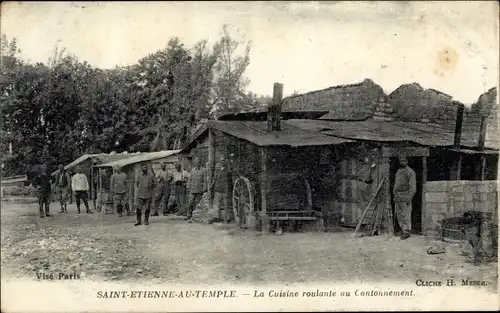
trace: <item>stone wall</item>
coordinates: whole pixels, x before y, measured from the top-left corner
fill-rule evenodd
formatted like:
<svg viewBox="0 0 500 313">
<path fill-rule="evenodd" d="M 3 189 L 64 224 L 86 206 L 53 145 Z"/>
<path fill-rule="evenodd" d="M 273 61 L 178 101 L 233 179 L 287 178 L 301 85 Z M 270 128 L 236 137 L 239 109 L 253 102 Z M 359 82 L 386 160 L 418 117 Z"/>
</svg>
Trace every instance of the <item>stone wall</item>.
<svg viewBox="0 0 500 313">
<path fill-rule="evenodd" d="M 376 106 L 381 96 L 386 96 L 382 88 L 369 79 L 365 79 L 364 81 L 358 84 L 336 86 L 321 90 L 314 91 L 298 95 L 288 97 L 283 100 L 283 111 L 331 111 L 325 118 L 330 119 L 362 119 L 373 115 Z"/>
<path fill-rule="evenodd" d="M 432 181 L 424 183 L 424 200 L 422 205 L 423 223 L 423 234 L 429 236 L 439 236 L 441 231 L 439 221 L 446 218 L 463 216 L 464 211 L 472 210 L 487 213 L 493 213 L 495 222 L 496 220 L 498 202 L 497 181 Z"/>
</svg>

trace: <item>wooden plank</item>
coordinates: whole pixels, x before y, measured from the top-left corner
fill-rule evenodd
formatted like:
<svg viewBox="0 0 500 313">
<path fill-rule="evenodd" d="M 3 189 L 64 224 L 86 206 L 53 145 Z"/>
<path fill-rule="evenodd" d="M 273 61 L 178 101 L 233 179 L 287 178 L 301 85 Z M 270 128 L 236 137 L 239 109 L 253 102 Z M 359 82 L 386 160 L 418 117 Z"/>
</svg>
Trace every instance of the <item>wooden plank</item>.
<svg viewBox="0 0 500 313">
<path fill-rule="evenodd" d="M 232 188 L 231 183 L 230 174 L 233 171 L 232 164 L 230 161 L 230 154 L 228 150 L 228 142 L 227 137 L 223 134 L 221 133 L 223 137 L 224 149 L 224 157 L 226 162 L 227 170 L 227 174 L 225 178 L 225 195 L 226 193 L 225 202 L 225 223 L 229 223 L 230 219 L 229 220 L 230 213 L 232 210 L 232 192 L 231 194 Z"/>
<path fill-rule="evenodd" d="M 362 216 L 357 225 L 354 233 L 354 237 L 356 237 L 357 233 L 359 230 L 366 215 L 366 214 L 371 207 L 373 202 L 374 202 L 378 195 L 381 189 L 381 188 L 386 180 L 386 178 L 384 177 L 378 187 L 374 195 L 371 199 L 363 213 Z"/>
<path fill-rule="evenodd" d="M 423 209 L 425 201 L 425 197 L 424 186 L 427 181 L 427 171 L 428 173 L 427 166 L 427 158 L 423 156 L 422 161 L 422 174 L 421 193 L 421 233 L 423 233 L 424 227 L 423 223 L 425 222 L 424 213 L 425 213 Z"/>
<path fill-rule="evenodd" d="M 450 180 L 460 180 L 461 176 L 462 158 L 462 154 L 458 154 L 454 165 L 450 172 Z"/>
<path fill-rule="evenodd" d="M 479 134 L 478 145 L 478 149 L 479 151 L 483 151 L 485 146 L 486 134 L 486 126 L 487 128 L 486 116 L 482 115 L 484 116 L 481 116 L 481 121 Z M 485 155 L 481 155 L 477 170 L 477 179 L 481 181 L 483 181 L 485 177 L 485 173 L 486 161 Z"/>
<path fill-rule="evenodd" d="M 267 212 L 267 188 L 268 190 L 267 181 L 267 152 L 265 148 L 261 147 L 259 148 L 260 154 L 260 166 L 261 170 L 260 177 L 261 201 L 261 210 L 262 230 L 266 233 L 270 231 L 270 226 L 268 217 Z"/>
<path fill-rule="evenodd" d="M 486 137 L 486 126 L 487 128 L 486 116 L 481 116 L 480 125 L 479 135 L 478 144 L 478 150 L 484 150 Z"/>
<path fill-rule="evenodd" d="M 209 206 L 208 210 L 212 210 L 214 198 L 213 186 L 215 166 L 215 140 L 212 128 L 209 128 L 208 151 L 208 165 L 207 172 L 208 184 Z"/>
<path fill-rule="evenodd" d="M 454 143 L 454 147 L 458 149 L 460 148 L 461 137 L 462 131 L 463 122 L 464 110 L 464 105 L 458 102 L 454 101 L 453 104 L 457 105 L 457 111 L 455 129 Z"/>
<path fill-rule="evenodd" d="M 389 157 L 397 157 L 401 154 L 403 154 L 408 157 L 427 157 L 430 155 L 428 147 L 383 147 L 382 150 L 382 157 L 386 158 Z"/>
<path fill-rule="evenodd" d="M 269 214 L 292 214 L 307 213 L 311 214 L 318 213 L 317 211 L 309 210 L 310 211 L 305 210 L 302 210 L 298 211 L 275 211 L 267 213 Z"/>
<path fill-rule="evenodd" d="M 485 179 L 486 160 L 486 159 L 485 155 L 481 155 L 480 160 L 479 175 L 479 179 L 480 181 L 484 181 Z"/>
<path fill-rule="evenodd" d="M 99 168 L 99 172 L 98 174 L 99 180 L 98 180 L 100 195 L 100 200 L 101 212 L 104 213 L 105 213 L 105 206 L 103 202 L 103 190 L 102 173 L 102 168 Z"/>
<path fill-rule="evenodd" d="M 304 220 L 315 221 L 319 219 L 316 217 L 281 217 L 271 216 L 267 218 L 270 220 Z"/>
</svg>

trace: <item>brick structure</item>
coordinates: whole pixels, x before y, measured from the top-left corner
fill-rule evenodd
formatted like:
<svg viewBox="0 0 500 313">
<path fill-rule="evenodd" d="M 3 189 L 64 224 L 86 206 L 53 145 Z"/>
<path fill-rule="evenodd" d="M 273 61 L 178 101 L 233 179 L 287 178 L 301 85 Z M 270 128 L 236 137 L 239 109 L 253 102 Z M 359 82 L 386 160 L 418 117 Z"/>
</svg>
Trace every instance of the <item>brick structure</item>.
<svg viewBox="0 0 500 313">
<path fill-rule="evenodd" d="M 457 217 L 461 217 L 465 211 L 472 210 L 491 214 L 491 219 L 484 224 L 482 237 L 486 245 L 496 244 L 492 237 L 496 237 L 495 232 L 491 233 L 497 224 L 498 220 L 498 202 L 497 181 L 462 181 L 435 181 L 424 183 L 424 199 L 422 211 L 423 223 L 423 231 L 424 235 L 434 237 L 439 237 L 441 232 L 440 221 L 446 218 Z"/>
<path fill-rule="evenodd" d="M 373 119 L 379 121 L 385 121 L 389 122 L 395 120 L 394 111 L 391 104 L 387 101 L 386 97 L 381 97 L 378 103 L 374 114 Z"/>
</svg>

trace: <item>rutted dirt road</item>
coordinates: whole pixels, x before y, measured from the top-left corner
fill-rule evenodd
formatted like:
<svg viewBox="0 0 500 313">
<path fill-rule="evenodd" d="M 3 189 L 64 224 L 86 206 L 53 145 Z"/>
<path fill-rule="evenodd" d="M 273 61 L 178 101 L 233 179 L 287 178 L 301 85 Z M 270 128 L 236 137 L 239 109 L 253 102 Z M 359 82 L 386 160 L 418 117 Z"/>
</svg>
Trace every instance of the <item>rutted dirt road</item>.
<svg viewBox="0 0 500 313">
<path fill-rule="evenodd" d="M 460 256 L 458 245 L 446 244 L 446 254 L 428 255 L 425 250 L 433 243 L 424 237 L 415 236 L 403 241 L 390 235 L 352 239 L 352 231 L 333 233 L 286 233 L 281 236 L 269 235 L 236 229 L 233 225 L 188 223 L 173 217 L 152 217 L 150 225 L 133 227 L 134 217 L 118 217 L 113 215 L 85 214 L 77 215 L 74 205 L 68 206 L 69 213 L 60 214 L 56 203 L 52 204 L 53 217 L 40 219 L 37 214 L 37 206 L 34 202 L 25 204 L 2 202 L 1 214 L 2 264 L 2 279 L 15 279 L 20 276 L 37 280 L 37 273 L 77 273 L 86 279 L 97 281 L 140 281 L 194 284 L 242 283 L 261 284 L 269 283 L 349 282 L 377 282 L 386 281 L 413 282 L 418 279 L 458 278 L 485 279 L 492 288 L 496 288 L 497 276 L 496 263 L 482 264 L 478 266 L 464 262 L 466 257 Z"/>
</svg>

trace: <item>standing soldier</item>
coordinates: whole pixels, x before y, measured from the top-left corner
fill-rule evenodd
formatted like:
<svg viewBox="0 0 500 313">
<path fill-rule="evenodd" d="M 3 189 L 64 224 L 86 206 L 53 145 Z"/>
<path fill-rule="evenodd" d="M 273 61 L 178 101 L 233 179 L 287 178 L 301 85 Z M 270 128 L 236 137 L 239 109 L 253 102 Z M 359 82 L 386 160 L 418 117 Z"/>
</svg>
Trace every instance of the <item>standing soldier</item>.
<svg viewBox="0 0 500 313">
<path fill-rule="evenodd" d="M 111 177 L 110 185 L 111 191 L 113 195 L 113 202 L 115 210 L 119 215 L 120 217 L 123 216 L 123 210 L 124 206 L 126 207 L 127 215 L 130 216 L 130 208 L 126 205 L 127 199 L 127 192 L 128 190 L 127 185 L 127 181 L 126 183 L 127 178 L 126 174 L 118 166 L 114 168 L 115 171 Z"/>
<path fill-rule="evenodd" d="M 86 213 L 93 214 L 93 212 L 89 208 L 88 202 L 87 200 L 89 188 L 89 184 L 86 175 L 82 173 L 80 168 L 76 168 L 76 174 L 72 178 L 71 182 L 71 186 L 75 194 L 76 203 L 78 214 L 81 214 L 80 207 L 80 200 L 83 200 L 86 209 Z"/>
<path fill-rule="evenodd" d="M 402 230 L 401 241 L 410 237 L 411 223 L 412 201 L 416 191 L 416 177 L 415 173 L 408 165 L 406 157 L 400 155 L 399 160 L 401 167 L 396 173 L 393 190 L 396 216 L 399 224 Z"/>
<path fill-rule="evenodd" d="M 194 209 L 201 199 L 202 199 L 203 193 L 207 191 L 207 181 L 206 169 L 201 167 L 201 161 L 198 157 L 194 159 L 195 166 L 192 170 L 189 179 L 188 184 L 188 188 L 190 195 L 189 203 L 187 209 L 187 214 L 186 219 L 190 223 L 192 223 L 192 214 Z"/>
<path fill-rule="evenodd" d="M 151 216 L 159 216 L 159 209 L 163 201 L 163 215 L 167 214 L 168 207 L 168 203 L 170 195 L 172 176 L 167 173 L 166 167 L 166 163 L 163 163 L 160 170 L 156 176 L 157 184 L 156 188 L 156 192 L 154 204 L 154 212 Z"/>
<path fill-rule="evenodd" d="M 56 192 L 58 196 L 61 207 L 61 212 L 59 213 L 67 213 L 67 203 L 70 191 L 71 178 L 64 168 L 65 167 L 61 164 L 59 167 L 58 174 L 57 172 L 55 185 L 56 189 Z"/>
<path fill-rule="evenodd" d="M 212 184 L 212 188 L 214 203 L 213 203 L 217 208 L 217 217 L 214 217 L 214 220 L 223 220 L 228 223 L 229 217 L 229 213 L 226 206 L 226 181 L 228 173 L 227 170 L 227 164 L 223 156 L 221 156 L 220 161 L 216 164 L 215 168 L 214 179 Z"/>
<path fill-rule="evenodd" d="M 40 218 L 48 217 L 52 216 L 50 214 L 51 188 L 51 178 L 47 171 L 47 166 L 43 164 L 40 167 L 40 172 L 36 176 L 34 180 L 34 184 L 37 189 L 37 194 L 39 206 L 39 210 Z"/>
<path fill-rule="evenodd" d="M 186 185 L 189 177 L 189 173 L 181 168 L 181 164 L 177 163 L 175 166 L 176 170 L 173 173 L 173 180 L 174 192 L 175 202 L 180 214 L 184 214 L 185 209 L 186 191 Z"/>
<path fill-rule="evenodd" d="M 137 226 L 142 225 L 141 221 L 142 215 L 142 211 L 144 208 L 145 216 L 144 221 L 147 226 L 149 223 L 149 218 L 153 193 L 156 184 L 156 180 L 154 175 L 148 171 L 148 167 L 147 164 L 142 164 L 141 167 L 142 172 L 139 176 L 137 180 L 138 194 L 138 205 L 136 214 L 137 216 L 137 223 L 134 225 Z"/>
</svg>

